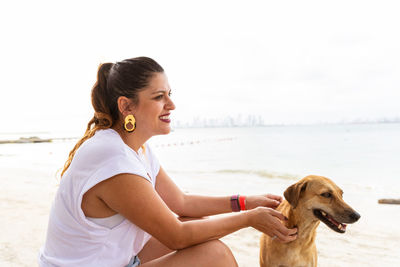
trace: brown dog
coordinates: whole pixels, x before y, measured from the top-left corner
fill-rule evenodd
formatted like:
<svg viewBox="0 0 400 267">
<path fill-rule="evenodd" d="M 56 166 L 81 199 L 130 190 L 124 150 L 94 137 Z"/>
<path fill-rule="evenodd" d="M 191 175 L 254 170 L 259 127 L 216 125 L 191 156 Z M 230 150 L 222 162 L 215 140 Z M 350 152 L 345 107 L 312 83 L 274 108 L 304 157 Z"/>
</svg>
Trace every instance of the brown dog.
<svg viewBox="0 0 400 267">
<path fill-rule="evenodd" d="M 260 241 L 260 267 L 312 267 L 317 266 L 317 252 L 315 243 L 316 231 L 320 221 L 324 223 L 333 230 L 339 233 L 344 233 L 346 229 L 346 223 L 355 223 L 361 216 L 342 200 L 343 191 L 334 183 L 330 179 L 319 176 L 311 175 L 304 178 L 287 188 L 284 194 L 286 201 L 283 201 L 277 209 L 289 219 L 285 224 L 287 228 L 298 228 L 297 240 L 287 243 L 282 243 L 275 239 L 263 234 Z"/>
</svg>

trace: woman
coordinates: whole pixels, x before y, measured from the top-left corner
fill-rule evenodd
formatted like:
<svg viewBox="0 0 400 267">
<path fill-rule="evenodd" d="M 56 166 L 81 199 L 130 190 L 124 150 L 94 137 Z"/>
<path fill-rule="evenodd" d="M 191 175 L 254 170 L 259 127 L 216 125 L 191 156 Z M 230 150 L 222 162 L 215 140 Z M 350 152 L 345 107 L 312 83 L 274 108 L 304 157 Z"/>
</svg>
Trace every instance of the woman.
<svg viewBox="0 0 400 267">
<path fill-rule="evenodd" d="M 166 76 L 161 66 L 150 58 L 140 57 L 122 61 L 114 64 L 110 63 L 103 64 L 99 67 L 97 81 L 92 90 L 92 102 L 95 112 L 94 116 L 88 124 L 84 137 L 77 143 L 71 152 L 62 172 L 62 179 L 51 210 L 47 234 L 46 242 L 40 253 L 39 266 L 176 266 L 237 266 L 235 259 L 228 247 L 218 239 L 237 230 L 247 227 L 253 227 L 271 236 L 276 236 L 281 242 L 289 242 L 295 239 L 297 230 L 284 227 L 280 220 L 286 219 L 282 214 L 273 209 L 282 201 L 281 197 L 272 195 L 240 197 L 210 197 L 184 194 L 173 182 L 160 165 L 146 141 L 153 136 L 170 133 L 170 112 L 176 108 L 171 99 L 171 90 Z M 246 210 L 223 217 L 207 219 L 202 217 L 241 210 Z"/>
</svg>

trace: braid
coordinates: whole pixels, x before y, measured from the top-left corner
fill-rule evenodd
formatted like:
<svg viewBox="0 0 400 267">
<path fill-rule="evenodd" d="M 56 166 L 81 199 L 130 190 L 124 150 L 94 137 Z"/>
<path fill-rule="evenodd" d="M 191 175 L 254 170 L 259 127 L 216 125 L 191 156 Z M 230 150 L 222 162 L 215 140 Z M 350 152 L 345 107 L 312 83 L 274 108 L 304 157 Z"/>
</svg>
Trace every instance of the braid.
<svg viewBox="0 0 400 267">
<path fill-rule="evenodd" d="M 64 165 L 61 175 L 62 176 L 69 167 L 75 154 L 77 149 L 87 140 L 92 137 L 93 137 L 96 131 L 102 129 L 106 129 L 110 128 L 112 124 L 112 120 L 110 115 L 103 113 L 99 112 L 95 112 L 95 116 L 89 121 L 88 125 L 83 137 L 79 140 L 71 151 L 70 150 L 69 156 L 67 160 Z"/>
<path fill-rule="evenodd" d="M 75 154 L 77 149 L 82 145 L 82 143 L 93 136 L 95 132 L 91 128 L 95 121 L 95 120 L 94 116 L 89 122 L 87 128 L 83 137 L 78 141 L 70 152 L 67 160 L 64 165 L 63 169 L 61 173 L 61 178 L 63 175 L 69 167 Z"/>
</svg>

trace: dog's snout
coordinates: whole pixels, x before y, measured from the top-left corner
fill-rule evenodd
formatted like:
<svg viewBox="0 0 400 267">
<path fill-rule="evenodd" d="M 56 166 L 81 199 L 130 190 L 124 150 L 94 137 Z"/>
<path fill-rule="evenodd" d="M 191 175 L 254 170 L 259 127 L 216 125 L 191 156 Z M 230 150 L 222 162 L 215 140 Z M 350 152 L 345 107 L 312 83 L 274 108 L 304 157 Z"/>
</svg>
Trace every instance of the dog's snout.
<svg viewBox="0 0 400 267">
<path fill-rule="evenodd" d="M 360 214 L 354 211 L 354 212 L 350 214 L 350 218 L 355 222 L 359 220 L 361 216 Z"/>
</svg>

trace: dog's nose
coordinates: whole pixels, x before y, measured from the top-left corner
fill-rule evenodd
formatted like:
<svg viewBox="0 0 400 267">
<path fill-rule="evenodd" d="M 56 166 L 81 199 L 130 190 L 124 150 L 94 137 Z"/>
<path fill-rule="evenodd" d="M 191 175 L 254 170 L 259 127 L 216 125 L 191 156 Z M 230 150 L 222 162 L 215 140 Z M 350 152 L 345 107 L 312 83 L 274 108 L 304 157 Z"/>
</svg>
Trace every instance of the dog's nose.
<svg viewBox="0 0 400 267">
<path fill-rule="evenodd" d="M 354 211 L 354 212 L 350 214 L 350 217 L 353 221 L 354 219 L 354 222 L 359 220 L 361 216 L 360 214 Z"/>
</svg>

